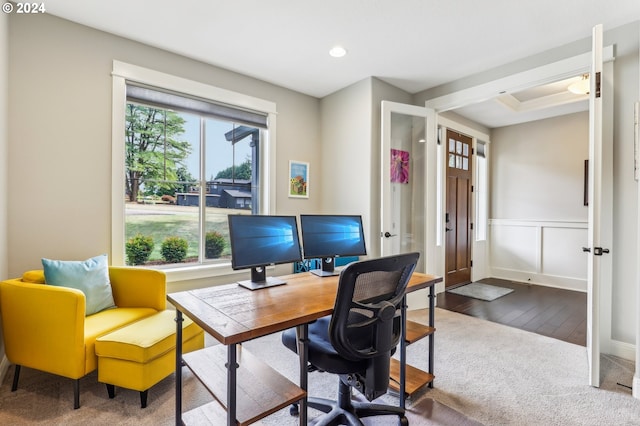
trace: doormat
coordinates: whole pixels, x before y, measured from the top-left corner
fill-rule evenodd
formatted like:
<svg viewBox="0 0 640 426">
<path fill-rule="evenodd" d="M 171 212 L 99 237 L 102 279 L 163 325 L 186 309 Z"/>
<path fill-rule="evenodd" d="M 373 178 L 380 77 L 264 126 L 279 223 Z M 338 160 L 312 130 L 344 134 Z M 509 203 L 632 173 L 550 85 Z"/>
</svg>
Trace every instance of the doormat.
<svg viewBox="0 0 640 426">
<path fill-rule="evenodd" d="M 471 283 L 466 285 L 454 288 L 446 291 L 450 293 L 456 294 L 469 297 L 486 301 L 492 301 L 514 291 L 513 289 L 501 287 L 480 283 Z"/>
</svg>

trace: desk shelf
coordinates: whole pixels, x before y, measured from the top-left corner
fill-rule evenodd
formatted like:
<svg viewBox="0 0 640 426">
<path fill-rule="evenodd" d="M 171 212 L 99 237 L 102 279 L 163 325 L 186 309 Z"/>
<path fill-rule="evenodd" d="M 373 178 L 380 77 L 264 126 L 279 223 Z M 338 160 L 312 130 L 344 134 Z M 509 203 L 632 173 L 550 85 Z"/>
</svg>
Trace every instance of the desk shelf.
<svg viewBox="0 0 640 426">
<path fill-rule="evenodd" d="M 433 327 L 429 326 L 410 320 L 406 320 L 406 338 L 405 340 L 408 345 L 414 343 L 419 340 L 425 337 L 432 335 L 437 330 Z"/>
<path fill-rule="evenodd" d="M 430 372 L 423 371 L 410 365 L 407 362 L 406 371 L 405 395 L 409 397 L 424 386 L 432 383 L 435 376 Z M 407 330 L 406 338 L 407 346 L 425 337 L 432 339 L 436 329 L 427 325 L 421 324 L 417 322 L 407 320 L 406 326 Z M 390 371 L 391 381 L 389 381 L 389 389 L 400 393 L 400 361 L 392 357 L 391 362 Z"/>
<path fill-rule="evenodd" d="M 237 371 L 237 421 L 240 426 L 252 424 L 269 415 L 298 401 L 306 396 L 306 392 L 242 347 L 238 345 L 237 360 L 239 367 Z M 216 405 L 226 407 L 227 385 L 227 370 L 225 366 L 227 359 L 227 347 L 223 345 L 217 345 L 200 350 L 183 354 L 183 361 L 214 397 Z M 186 423 L 200 424 L 204 421 L 219 415 L 215 405 L 207 404 L 185 414 L 184 419 Z M 225 410 L 223 418 L 227 419 Z"/>
<path fill-rule="evenodd" d="M 434 380 L 435 376 L 432 374 L 421 370 L 406 363 L 406 374 L 405 395 L 409 397 L 424 386 L 429 384 Z M 396 392 L 400 392 L 400 362 L 396 359 L 392 357 L 390 368 L 390 377 L 389 388 Z"/>
<path fill-rule="evenodd" d="M 426 372 L 414 367 L 407 363 L 406 366 L 406 373 L 405 394 L 408 398 L 424 386 L 432 383 L 435 377 L 432 371 Z M 408 346 L 425 337 L 432 339 L 436 330 L 434 326 L 428 326 L 414 321 L 406 320 L 406 336 L 405 341 Z M 400 362 L 396 359 L 392 357 L 390 368 L 390 377 L 389 388 L 396 392 L 400 392 Z M 429 357 L 434 357 L 430 352 Z M 430 347 L 432 347 L 432 342 L 430 342 Z"/>
</svg>

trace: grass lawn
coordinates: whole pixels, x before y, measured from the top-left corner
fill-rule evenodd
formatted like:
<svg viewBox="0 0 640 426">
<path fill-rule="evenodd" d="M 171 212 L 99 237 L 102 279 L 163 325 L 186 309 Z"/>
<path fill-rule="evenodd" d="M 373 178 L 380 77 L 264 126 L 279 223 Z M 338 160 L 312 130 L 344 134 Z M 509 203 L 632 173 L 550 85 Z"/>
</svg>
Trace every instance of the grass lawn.
<svg viewBox="0 0 640 426">
<path fill-rule="evenodd" d="M 179 206 L 164 204 L 147 205 L 132 203 L 126 205 L 125 232 L 126 241 L 139 233 L 145 236 L 152 236 L 154 241 L 154 247 L 149 260 L 154 261 L 162 259 L 160 251 L 162 243 L 166 237 L 175 236 L 185 238 L 188 243 L 187 257 L 198 257 L 198 207 Z M 229 237 L 227 215 L 232 214 L 252 214 L 247 210 L 220 208 L 207 208 L 206 219 L 206 232 L 217 231 L 225 237 L 227 244 L 222 254 L 222 258 L 230 256 L 230 247 L 228 241 Z"/>
</svg>

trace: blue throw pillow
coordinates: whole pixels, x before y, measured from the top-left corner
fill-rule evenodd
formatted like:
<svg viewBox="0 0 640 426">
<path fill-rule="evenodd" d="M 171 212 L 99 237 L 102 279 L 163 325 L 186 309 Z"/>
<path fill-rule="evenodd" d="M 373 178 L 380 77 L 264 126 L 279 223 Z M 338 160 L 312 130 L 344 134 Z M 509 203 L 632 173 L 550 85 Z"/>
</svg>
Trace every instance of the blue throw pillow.
<svg viewBox="0 0 640 426">
<path fill-rule="evenodd" d="M 108 266 L 107 255 L 101 255 L 82 261 L 68 261 L 52 260 L 44 258 L 42 260 L 46 284 L 73 288 L 81 290 L 85 294 L 86 302 L 86 306 L 85 315 L 90 315 L 115 306 L 110 283 Z"/>
</svg>

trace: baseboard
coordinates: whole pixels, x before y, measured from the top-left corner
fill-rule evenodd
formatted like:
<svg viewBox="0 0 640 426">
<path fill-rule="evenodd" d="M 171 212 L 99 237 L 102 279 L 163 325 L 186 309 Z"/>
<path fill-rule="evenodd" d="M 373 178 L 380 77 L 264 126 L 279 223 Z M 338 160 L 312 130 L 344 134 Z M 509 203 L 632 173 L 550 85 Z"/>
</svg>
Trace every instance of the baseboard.
<svg viewBox="0 0 640 426">
<path fill-rule="evenodd" d="M 639 399 L 640 399 L 640 378 L 637 373 L 636 373 L 633 378 L 632 389 L 632 394 L 634 398 Z"/>
<path fill-rule="evenodd" d="M 606 346 L 606 353 L 631 361 L 636 361 L 636 345 L 624 342 L 614 340 L 610 340 Z"/>
<path fill-rule="evenodd" d="M 568 290 L 586 292 L 587 284 L 585 279 L 570 277 L 557 276 L 532 272 L 493 267 L 491 270 L 491 277 L 496 278 L 510 280 L 523 283 L 527 283 Z"/>
</svg>

